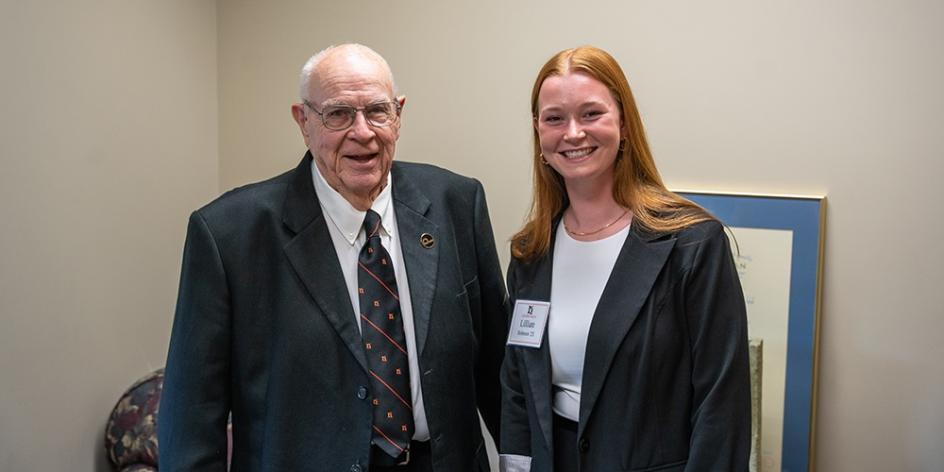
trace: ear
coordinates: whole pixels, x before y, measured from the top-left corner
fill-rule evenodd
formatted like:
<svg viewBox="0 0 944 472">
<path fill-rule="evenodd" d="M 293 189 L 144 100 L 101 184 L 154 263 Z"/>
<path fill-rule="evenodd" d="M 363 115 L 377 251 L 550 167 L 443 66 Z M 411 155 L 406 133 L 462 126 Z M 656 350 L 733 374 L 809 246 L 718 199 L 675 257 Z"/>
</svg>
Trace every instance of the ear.
<svg viewBox="0 0 944 472">
<path fill-rule="evenodd" d="M 296 103 L 291 106 L 291 111 L 293 118 L 299 126 L 300 130 L 305 138 L 309 137 L 308 136 L 308 132 L 306 128 L 307 120 L 307 116 L 304 109 L 304 104 L 300 103 Z"/>
<path fill-rule="evenodd" d="M 395 98 L 395 100 L 399 106 L 399 112 L 397 116 L 397 120 L 390 126 L 394 134 L 394 139 L 397 140 L 399 139 L 399 132 L 402 122 L 400 118 L 402 114 L 403 107 L 405 106 L 406 100 L 406 96 L 402 95 Z"/>
</svg>

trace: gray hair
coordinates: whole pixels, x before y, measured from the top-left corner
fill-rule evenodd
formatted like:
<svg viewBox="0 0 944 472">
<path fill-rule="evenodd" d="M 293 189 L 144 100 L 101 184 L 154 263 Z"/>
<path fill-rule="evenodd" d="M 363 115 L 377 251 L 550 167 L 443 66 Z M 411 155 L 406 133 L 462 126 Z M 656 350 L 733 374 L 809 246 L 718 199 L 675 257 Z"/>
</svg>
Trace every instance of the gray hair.
<svg viewBox="0 0 944 472">
<path fill-rule="evenodd" d="M 319 65 L 327 56 L 334 52 L 344 50 L 351 50 L 356 51 L 365 56 L 377 60 L 387 71 L 395 96 L 397 91 L 392 71 L 384 58 L 375 51 L 368 47 L 357 43 L 347 43 L 339 45 L 332 45 L 316 53 L 309 58 L 303 66 L 300 73 L 299 86 L 299 96 L 301 100 L 308 100 L 311 78 Z"/>
</svg>

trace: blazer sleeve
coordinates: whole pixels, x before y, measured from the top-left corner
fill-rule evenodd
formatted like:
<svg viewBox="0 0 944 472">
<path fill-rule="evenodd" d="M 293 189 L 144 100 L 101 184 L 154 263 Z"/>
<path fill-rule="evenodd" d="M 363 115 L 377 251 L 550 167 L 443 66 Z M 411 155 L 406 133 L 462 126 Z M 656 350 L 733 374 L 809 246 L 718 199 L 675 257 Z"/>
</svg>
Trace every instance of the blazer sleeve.
<svg viewBox="0 0 944 472">
<path fill-rule="evenodd" d="M 161 471 L 225 471 L 227 446 L 226 426 L 230 403 L 229 398 L 230 298 L 224 269 L 218 246 L 204 218 L 197 211 L 191 215 L 185 244 L 176 312 L 172 330 L 159 413 L 158 426 Z"/>
<path fill-rule="evenodd" d="M 721 224 L 711 225 L 695 254 L 690 269 L 685 275 L 685 305 L 689 328 L 689 339 L 691 347 L 693 400 L 691 418 L 692 431 L 689 459 L 685 471 L 723 470 L 730 471 L 747 471 L 750 451 L 751 419 L 747 319 L 743 295 L 727 238 Z"/>
<path fill-rule="evenodd" d="M 499 446 L 499 450 L 502 455 L 531 456 L 531 435 L 525 393 L 523 389 L 520 365 L 515 349 L 509 346 L 506 349 L 505 360 L 502 369 L 501 381 L 502 385 L 502 440 Z M 507 279 L 509 294 L 509 310 L 508 319 L 510 324 L 511 316 L 511 311 L 517 299 L 516 280 L 516 262 L 514 258 L 509 265 Z"/>
<path fill-rule="evenodd" d="M 476 261 L 478 274 L 478 294 L 470 294 L 474 299 L 477 295 L 480 301 L 478 310 L 481 322 L 479 333 L 479 351 L 476 376 L 476 392 L 478 406 L 484 421 L 496 444 L 501 440 L 501 389 L 499 377 L 504 354 L 504 344 L 506 329 L 507 298 L 483 187 L 476 181 L 474 221 Z"/>
</svg>

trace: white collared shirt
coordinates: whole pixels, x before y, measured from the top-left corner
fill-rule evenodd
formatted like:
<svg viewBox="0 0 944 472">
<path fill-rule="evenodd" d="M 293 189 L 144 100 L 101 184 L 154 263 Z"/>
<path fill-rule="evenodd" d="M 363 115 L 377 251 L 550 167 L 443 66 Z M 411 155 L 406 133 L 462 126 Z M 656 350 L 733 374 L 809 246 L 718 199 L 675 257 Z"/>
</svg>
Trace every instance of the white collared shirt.
<svg viewBox="0 0 944 472">
<path fill-rule="evenodd" d="M 430 437 L 424 406 L 421 385 L 409 283 L 403 258 L 391 193 L 392 179 L 388 172 L 387 184 L 371 205 L 371 209 L 381 216 L 381 242 L 390 254 L 396 277 L 401 314 L 408 354 L 411 393 L 415 428 L 413 439 L 419 441 L 427 441 Z M 315 188 L 348 290 L 357 326 L 361 329 L 359 304 L 357 264 L 360 252 L 367 239 L 362 228 L 366 212 L 358 210 L 327 183 L 314 161 L 311 162 L 312 177 Z"/>
</svg>

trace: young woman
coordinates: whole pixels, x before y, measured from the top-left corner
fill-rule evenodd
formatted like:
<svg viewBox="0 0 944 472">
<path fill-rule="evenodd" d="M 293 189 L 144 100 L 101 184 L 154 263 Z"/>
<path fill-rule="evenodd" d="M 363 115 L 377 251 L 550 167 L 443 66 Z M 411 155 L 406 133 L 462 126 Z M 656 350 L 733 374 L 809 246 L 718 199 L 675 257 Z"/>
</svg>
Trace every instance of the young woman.
<svg viewBox="0 0 944 472">
<path fill-rule="evenodd" d="M 666 189 L 654 164 L 628 82 L 617 62 L 605 51 L 592 47 L 580 47 L 556 53 L 542 68 L 533 87 L 534 171 L 533 205 L 525 227 L 513 237 L 507 283 L 515 310 L 503 372 L 502 470 L 509 472 L 712 471 L 747 471 L 750 446 L 750 395 L 746 312 L 742 293 L 723 226 L 701 208 Z M 523 315 L 539 326 L 546 319 L 546 329 L 525 340 L 515 327 Z"/>
</svg>

